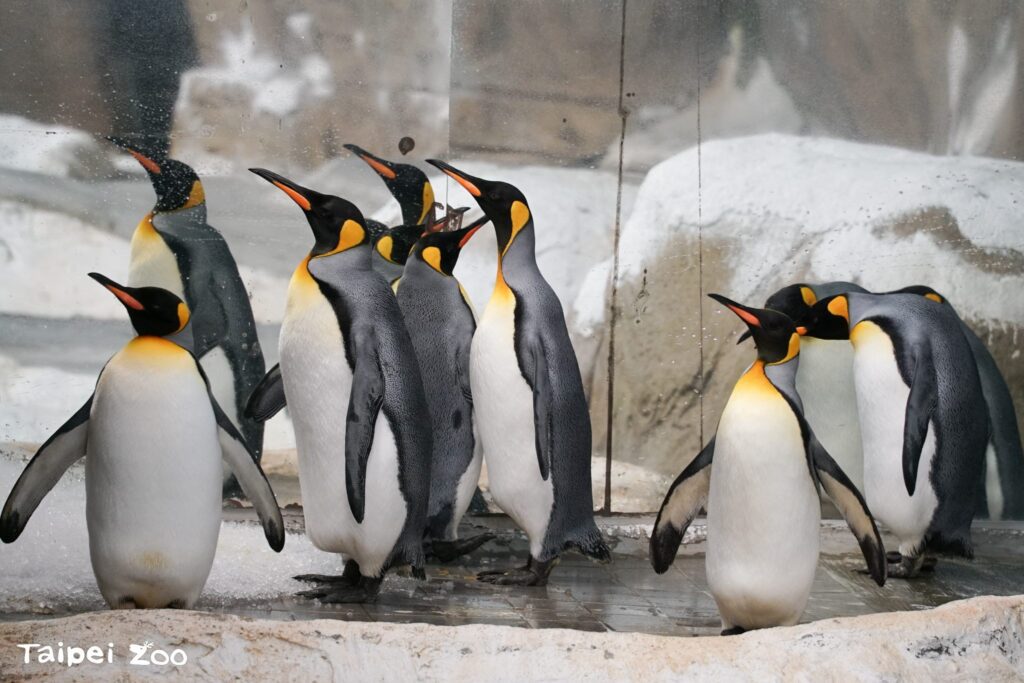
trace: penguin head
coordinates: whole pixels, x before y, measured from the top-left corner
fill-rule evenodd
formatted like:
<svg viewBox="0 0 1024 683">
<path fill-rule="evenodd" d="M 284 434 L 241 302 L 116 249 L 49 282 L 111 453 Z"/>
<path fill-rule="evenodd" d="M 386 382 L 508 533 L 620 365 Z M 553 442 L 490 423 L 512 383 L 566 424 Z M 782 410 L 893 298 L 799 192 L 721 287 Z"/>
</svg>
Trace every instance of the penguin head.
<svg viewBox="0 0 1024 683">
<path fill-rule="evenodd" d="M 806 335 L 818 338 L 837 340 L 849 338 L 850 332 L 849 299 L 845 294 L 840 294 L 817 301 L 810 309 L 804 319 Z"/>
<path fill-rule="evenodd" d="M 412 255 L 429 265 L 439 273 L 450 276 L 452 275 L 462 249 L 479 229 L 490 220 L 484 215 L 472 224 L 458 230 L 425 232 L 415 245 Z"/>
<path fill-rule="evenodd" d="M 493 181 L 477 178 L 455 168 L 440 160 L 428 159 L 427 162 L 435 166 L 457 182 L 472 195 L 493 224 L 496 230 L 499 253 L 504 254 L 519 233 L 532 225 L 532 215 L 526 199 L 522 192 L 513 185 L 499 181 Z"/>
<path fill-rule="evenodd" d="M 817 297 L 811 286 L 804 283 L 798 283 L 784 287 L 770 296 L 765 303 L 765 308 L 783 313 L 797 324 L 798 333 L 802 335 L 807 331 L 802 325 L 811 308 L 817 301 Z M 748 330 L 738 337 L 737 344 L 741 343 L 751 337 L 752 333 Z"/>
<path fill-rule="evenodd" d="M 799 354 L 800 336 L 797 327 L 787 315 L 776 310 L 751 308 L 730 300 L 720 294 L 709 294 L 709 297 L 727 307 L 746 324 L 757 348 L 758 358 L 768 364 L 782 364 L 795 358 Z"/>
<path fill-rule="evenodd" d="M 124 143 L 108 138 L 130 154 L 137 160 L 147 173 L 157 196 L 157 201 L 154 207 L 154 213 L 169 212 L 199 206 L 205 203 L 205 193 L 202 183 L 195 171 L 188 165 L 180 161 L 155 154 L 148 155 Z"/>
<path fill-rule="evenodd" d="M 424 226 L 417 224 L 408 224 L 393 227 L 374 241 L 374 249 L 386 260 L 397 265 L 404 265 L 413 247 L 424 232 Z"/>
<path fill-rule="evenodd" d="M 274 172 L 260 168 L 249 168 L 251 172 L 263 178 L 284 192 L 302 209 L 314 234 L 315 244 L 310 255 L 317 257 L 336 254 L 370 242 L 370 235 L 361 212 L 354 204 L 342 198 L 317 192 L 303 187 Z"/>
<path fill-rule="evenodd" d="M 391 162 L 376 156 L 354 144 L 343 145 L 355 154 L 379 175 L 392 195 L 399 203 L 402 209 L 403 223 L 421 225 L 427 221 L 434 204 L 434 192 L 426 174 L 416 166 Z"/>
<path fill-rule="evenodd" d="M 944 304 L 949 302 L 943 296 L 930 287 L 923 285 L 912 285 L 888 293 L 907 293 L 916 294 L 937 303 Z"/>
<path fill-rule="evenodd" d="M 127 287 L 119 284 L 101 274 L 93 272 L 88 275 L 110 291 L 125 307 L 135 330 L 139 335 L 165 337 L 173 335 L 181 331 L 188 325 L 190 318 L 190 309 L 179 297 L 167 290 L 157 287 Z"/>
</svg>

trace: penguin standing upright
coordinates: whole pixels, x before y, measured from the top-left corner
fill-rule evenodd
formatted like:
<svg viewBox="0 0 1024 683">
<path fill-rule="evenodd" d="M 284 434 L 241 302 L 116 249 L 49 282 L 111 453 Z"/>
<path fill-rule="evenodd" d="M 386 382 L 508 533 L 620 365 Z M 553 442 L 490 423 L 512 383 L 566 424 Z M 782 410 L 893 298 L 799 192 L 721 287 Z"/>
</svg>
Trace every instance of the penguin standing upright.
<svg viewBox="0 0 1024 683">
<path fill-rule="evenodd" d="M 154 159 L 123 145 L 138 160 L 149 176 L 157 196 L 156 204 L 138 225 L 132 237 L 128 284 L 134 286 L 159 286 L 184 299 L 192 312 L 194 351 L 209 378 L 214 394 L 230 419 L 239 429 L 259 460 L 263 444 L 263 424 L 243 416 L 243 411 L 250 393 L 265 374 L 265 365 L 248 294 L 228 245 L 220 233 L 207 223 L 205 194 L 202 183 L 191 167 L 174 159 Z M 225 493 L 234 493 L 238 490 L 225 469 Z"/>
<path fill-rule="evenodd" d="M 559 300 L 536 266 L 533 216 L 523 193 L 510 184 L 473 177 L 438 160 L 427 160 L 466 188 L 495 227 L 499 252 L 495 287 L 472 340 L 470 373 L 474 408 L 487 466 L 490 489 L 496 503 L 529 535 L 530 559 L 524 568 L 503 572 L 484 572 L 478 578 L 498 584 L 543 585 L 561 552 L 572 548 L 601 561 L 611 556 L 594 520 L 591 481 L 591 425 L 580 373 Z"/>
<path fill-rule="evenodd" d="M 853 350 L 846 340 L 830 340 L 808 337 L 801 340 L 799 369 L 796 378 L 796 387 L 804 402 L 804 415 L 825 448 L 859 489 L 863 489 L 863 456 L 853 377 Z M 832 282 L 821 284 L 794 284 L 783 288 L 771 295 L 764 304 L 764 308 L 779 311 L 787 315 L 799 328 L 817 300 L 841 293 L 867 291 L 857 285 L 847 282 Z"/>
<path fill-rule="evenodd" d="M 900 540 L 898 564 L 890 569 L 890 575 L 902 578 L 915 577 L 924 563 L 926 550 L 973 556 L 970 532 L 989 433 L 988 411 L 970 345 L 962 333 L 960 322 L 951 308 L 914 294 L 875 294 L 849 293 L 823 299 L 814 304 L 806 325 L 808 335 L 830 339 L 850 339 L 854 349 L 854 376 L 864 452 L 864 495 L 877 518 Z"/>
<path fill-rule="evenodd" d="M 413 247 L 424 232 L 424 226 L 416 224 L 408 224 L 393 227 L 373 240 L 372 245 L 376 258 L 389 265 L 378 269 L 385 276 L 393 291 L 397 291 L 399 282 L 403 274 L 406 262 Z"/>
<path fill-rule="evenodd" d="M 371 260 L 373 269 L 378 272 L 386 278 L 389 283 L 393 282 L 402 276 L 403 265 L 394 263 L 386 258 L 374 248 L 373 256 Z M 370 244 L 375 246 L 380 239 L 389 233 L 390 229 L 386 224 L 370 219 L 365 219 L 366 227 Z"/>
<path fill-rule="evenodd" d="M 434 207 L 435 195 L 430 182 L 425 173 L 414 165 L 395 163 L 376 156 L 354 144 L 345 144 L 344 147 L 350 150 L 374 170 L 383 181 L 391 194 L 399 203 L 402 214 L 402 225 L 425 225 L 434 223 Z"/>
<path fill-rule="evenodd" d="M 246 442 L 219 406 L 200 364 L 184 346 L 192 342 L 189 308 L 177 295 L 158 287 L 125 287 L 97 273 L 89 274 L 112 293 L 125 307 L 138 335 L 109 360 L 100 373 L 93 395 L 37 452 L 16 483 L 0 515 L 0 537 L 6 544 L 16 540 L 41 500 L 72 464 L 85 455 L 86 512 L 91 562 L 102 595 L 111 608 L 191 608 L 201 592 L 213 562 L 221 520 L 221 459 L 225 461 L 256 509 L 271 547 L 280 552 L 285 540 L 282 518 L 271 488 Z"/>
<path fill-rule="evenodd" d="M 971 347 L 989 414 L 990 426 L 990 437 L 986 451 L 984 485 L 980 488 L 984 504 L 979 507 L 991 519 L 1024 519 L 1024 454 L 1013 399 L 1006 381 L 995 360 L 984 343 L 958 314 L 964 335 Z M 955 310 L 946 298 L 930 287 L 917 285 L 903 288 L 896 291 L 921 295 Z"/>
<path fill-rule="evenodd" d="M 432 419 L 433 449 L 427 529 L 433 555 L 446 562 L 473 550 L 492 538 L 494 534 L 482 534 L 458 540 L 458 526 L 474 495 L 481 468 L 482 454 L 476 432 L 470 373 L 470 351 L 476 324 L 474 311 L 466 293 L 452 273 L 462 249 L 476 231 L 487 221 L 486 216 L 470 226 L 456 231 L 426 233 L 418 240 L 408 258 L 397 294 L 398 302 L 415 348 Z"/>
<path fill-rule="evenodd" d="M 827 452 L 804 417 L 796 382 L 801 342 L 795 326 L 787 316 L 776 311 L 750 308 L 712 293 L 711 297 L 728 308 L 746 323 L 757 347 L 757 358 L 735 385 L 722 414 L 715 437 L 675 480 L 662 505 L 650 540 L 651 562 L 657 573 L 664 573 L 673 562 L 684 532 L 705 502 L 707 509 L 707 539 L 706 572 L 708 585 L 720 612 L 724 635 L 773 626 L 796 624 L 811 592 L 818 558 L 820 513 L 819 489 L 823 488 L 842 513 L 858 541 L 874 581 L 883 586 L 886 574 L 885 552 L 877 528 L 860 493 Z"/>
<path fill-rule="evenodd" d="M 349 558 L 342 577 L 307 575 L 298 578 L 324 584 L 301 594 L 328 602 L 360 602 L 374 598 L 387 568 L 408 563 L 422 576 L 424 532 L 428 505 L 432 445 L 431 422 L 416 357 L 396 299 L 383 278 L 372 269 L 370 247 L 361 212 L 347 200 L 306 189 L 271 171 L 250 169 L 288 195 L 303 211 L 316 239 L 313 248 L 296 269 L 289 286 L 287 306 L 281 329 L 279 373 L 268 375 L 250 401 L 257 415 L 271 414 L 288 400 L 296 437 L 300 482 L 307 533 L 315 546 L 327 552 L 343 553 Z"/>
</svg>

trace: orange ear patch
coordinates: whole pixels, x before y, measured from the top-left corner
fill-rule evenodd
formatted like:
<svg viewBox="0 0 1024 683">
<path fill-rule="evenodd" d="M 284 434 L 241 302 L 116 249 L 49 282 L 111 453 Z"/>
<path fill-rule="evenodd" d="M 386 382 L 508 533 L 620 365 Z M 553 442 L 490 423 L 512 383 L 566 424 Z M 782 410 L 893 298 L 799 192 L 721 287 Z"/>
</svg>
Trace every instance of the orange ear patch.
<svg viewBox="0 0 1024 683">
<path fill-rule="evenodd" d="M 154 161 L 148 157 L 134 150 L 128 150 L 131 155 L 148 171 L 155 174 L 161 174 L 161 167 Z"/>
<path fill-rule="evenodd" d="M 827 308 L 829 312 L 838 317 L 842 317 L 849 322 L 849 317 L 848 302 L 845 296 L 837 296 L 827 304 Z"/>
<path fill-rule="evenodd" d="M 271 181 L 274 185 L 283 191 L 304 210 L 308 211 L 312 207 L 308 199 L 296 191 L 277 181 Z"/>
<path fill-rule="evenodd" d="M 108 290 L 112 293 L 126 306 L 135 310 L 144 310 L 144 306 L 135 298 L 126 292 L 111 285 L 105 285 Z"/>
</svg>

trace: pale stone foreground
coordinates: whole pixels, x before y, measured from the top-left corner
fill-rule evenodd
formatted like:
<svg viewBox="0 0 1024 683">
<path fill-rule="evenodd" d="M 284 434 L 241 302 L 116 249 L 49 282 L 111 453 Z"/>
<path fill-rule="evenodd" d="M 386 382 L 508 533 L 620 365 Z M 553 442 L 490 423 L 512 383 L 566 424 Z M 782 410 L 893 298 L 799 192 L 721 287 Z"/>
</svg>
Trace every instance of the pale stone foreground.
<svg viewBox="0 0 1024 683">
<path fill-rule="evenodd" d="M 369 623 L 328 620 L 285 622 L 181 611 L 101 612 L 59 619 L 0 623 L 0 678 L 62 681 L 164 678 L 169 674 L 192 680 L 279 681 L 283 680 L 492 681 L 567 680 L 745 680 L 786 679 L 809 680 L 1020 680 L 1024 675 L 1024 596 L 974 598 L 927 610 L 834 619 L 788 628 L 772 629 L 736 637 L 675 638 L 637 634 L 590 633 L 558 629 L 538 630 L 482 625 L 455 627 Z M 28 642 L 72 645 L 115 644 L 114 664 L 82 664 L 72 669 L 60 664 L 22 664 L 23 652 L 15 645 Z M 129 666 L 128 644 L 151 641 L 156 649 L 186 651 L 189 661 L 181 668 Z"/>
</svg>

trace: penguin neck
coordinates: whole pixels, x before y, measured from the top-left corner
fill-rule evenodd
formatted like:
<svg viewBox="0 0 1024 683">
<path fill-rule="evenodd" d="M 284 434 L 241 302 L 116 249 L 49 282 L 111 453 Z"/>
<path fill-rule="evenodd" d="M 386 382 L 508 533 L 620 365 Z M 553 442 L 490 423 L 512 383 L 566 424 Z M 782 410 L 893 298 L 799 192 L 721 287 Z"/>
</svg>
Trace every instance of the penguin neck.
<svg viewBox="0 0 1024 683">
<path fill-rule="evenodd" d="M 320 256 L 315 255 L 311 252 L 300 268 L 309 273 L 316 281 L 331 285 L 335 284 L 344 279 L 346 275 L 362 273 L 372 271 L 371 248 L 369 244 L 361 244 L 341 251 Z"/>
<path fill-rule="evenodd" d="M 158 230 L 173 231 L 195 227 L 206 226 L 207 212 L 205 202 L 197 205 L 171 211 L 154 211 L 150 213 L 152 225 Z"/>
<path fill-rule="evenodd" d="M 503 249 L 499 249 L 497 268 L 493 297 L 511 295 L 510 285 L 514 287 L 517 281 L 539 272 L 535 256 L 535 238 L 531 220 L 511 238 L 511 242 Z"/>
<path fill-rule="evenodd" d="M 186 326 L 174 334 L 162 338 L 174 343 L 188 351 L 194 355 L 196 347 L 194 336 L 193 327 L 191 319 Z"/>
</svg>

